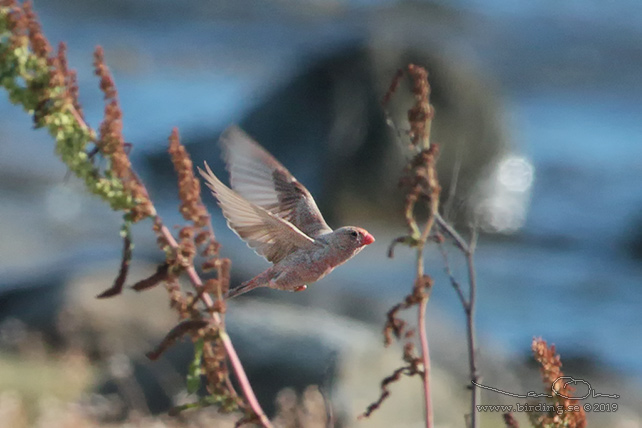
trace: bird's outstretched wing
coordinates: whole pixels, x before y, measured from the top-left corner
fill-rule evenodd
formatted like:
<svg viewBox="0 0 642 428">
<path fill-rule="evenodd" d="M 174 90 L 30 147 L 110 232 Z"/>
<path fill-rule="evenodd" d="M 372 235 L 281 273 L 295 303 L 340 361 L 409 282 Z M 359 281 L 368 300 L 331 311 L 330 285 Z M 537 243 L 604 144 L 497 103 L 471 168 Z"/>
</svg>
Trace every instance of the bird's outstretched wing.
<svg viewBox="0 0 642 428">
<path fill-rule="evenodd" d="M 332 231 L 325 221 L 309 191 L 281 164 L 269 153 L 237 126 L 231 126 L 223 134 L 220 141 L 224 151 L 225 159 L 230 176 L 231 188 L 249 201 L 263 208 L 278 217 L 286 220 L 305 234 L 313 238 Z"/>
<path fill-rule="evenodd" d="M 231 229 L 253 249 L 272 263 L 277 263 L 290 253 L 300 248 L 308 248 L 315 245 L 314 240 L 299 230 L 289 222 L 248 201 L 222 183 L 213 173 L 206 162 L 205 166 L 206 171 L 199 169 L 200 174 L 204 177 L 207 185 L 213 192 Z"/>
</svg>

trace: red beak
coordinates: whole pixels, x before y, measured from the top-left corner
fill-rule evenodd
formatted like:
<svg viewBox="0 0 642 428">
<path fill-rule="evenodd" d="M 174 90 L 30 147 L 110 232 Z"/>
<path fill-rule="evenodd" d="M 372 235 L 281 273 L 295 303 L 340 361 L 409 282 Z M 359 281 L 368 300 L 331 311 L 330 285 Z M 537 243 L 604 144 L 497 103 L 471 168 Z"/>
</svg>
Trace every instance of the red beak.
<svg viewBox="0 0 642 428">
<path fill-rule="evenodd" d="M 369 233 L 366 232 L 366 233 L 362 241 L 363 246 L 364 245 L 368 245 L 373 243 L 374 241 L 375 243 L 375 238 Z"/>
</svg>

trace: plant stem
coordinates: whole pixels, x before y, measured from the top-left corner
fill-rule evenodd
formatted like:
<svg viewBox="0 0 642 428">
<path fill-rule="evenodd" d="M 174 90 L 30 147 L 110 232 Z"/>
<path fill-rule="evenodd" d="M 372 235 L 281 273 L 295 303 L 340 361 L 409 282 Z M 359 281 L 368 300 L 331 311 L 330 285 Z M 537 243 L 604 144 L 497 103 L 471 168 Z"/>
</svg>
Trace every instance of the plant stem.
<svg viewBox="0 0 642 428">
<path fill-rule="evenodd" d="M 239 358 L 228 334 L 224 331 L 222 331 L 220 337 L 224 345 L 227 354 L 241 387 L 250 406 L 256 415 L 263 427 L 267 428 L 271 428 L 272 426 L 269 420 L 263 411 L 255 395 Z"/>
<path fill-rule="evenodd" d="M 433 424 L 433 414 L 431 394 L 430 381 L 431 366 L 428 342 L 426 328 L 425 314 L 428 300 L 427 296 L 419 305 L 419 315 L 418 320 L 419 334 L 422 351 L 422 356 L 424 369 L 423 374 L 424 396 L 425 400 L 426 422 L 426 428 L 432 428 Z"/>
<path fill-rule="evenodd" d="M 425 402 L 425 414 L 426 428 L 432 428 L 434 419 L 431 395 L 430 378 L 431 366 L 425 316 L 430 290 L 424 290 L 424 296 L 419 304 L 418 313 L 418 325 L 421 348 L 422 359 L 424 368 L 423 373 L 424 398 Z M 426 242 L 435 222 L 439 202 L 438 194 L 434 193 L 430 202 L 430 214 L 427 220 L 420 238 L 420 243 L 417 249 L 417 281 L 421 281 L 424 276 L 424 272 L 423 253 Z"/>
<path fill-rule="evenodd" d="M 469 372 L 471 383 L 471 399 L 470 428 L 479 428 L 479 414 L 476 407 L 481 403 L 480 390 L 476 385 L 480 382 L 480 375 L 477 367 L 475 325 L 474 321 L 476 304 L 476 272 L 474 262 L 474 254 L 476 247 L 477 234 L 474 230 L 470 243 L 467 243 L 456 230 L 437 213 L 435 219 L 437 223 L 454 241 L 456 245 L 462 252 L 466 258 L 469 287 L 469 292 L 468 299 L 465 299 L 460 286 L 453 276 L 447 261 L 447 254 L 443 252 L 446 263 L 446 267 L 453 286 L 457 292 L 465 312 L 466 318 L 467 342 L 469 366 Z"/>
<path fill-rule="evenodd" d="M 262 409 L 255 395 L 239 358 L 228 335 L 224 331 L 220 337 L 234 371 L 248 404 L 259 420 L 262 426 L 266 428 L 273 427 Z M 217 312 L 213 311 L 214 303 L 211 297 L 208 293 L 202 293 L 202 300 L 211 315 L 213 321 L 217 326 L 222 326 L 223 322 L 220 316 Z M 160 232 L 173 250 L 178 250 L 179 246 L 171 232 L 163 223 L 160 217 L 156 214 L 155 221 L 161 224 Z M 185 269 L 191 283 L 198 292 L 203 288 L 203 282 L 192 264 Z M 72 109 L 75 118 L 82 127 L 89 130 L 90 128 L 76 110 Z M 210 232 L 214 235 L 210 225 Z M 143 185 L 143 189 L 146 193 L 146 189 Z"/>
<path fill-rule="evenodd" d="M 244 395 L 247 400 L 250 407 L 257 417 L 263 427 L 268 428 L 272 426 L 269 420 L 263 411 L 256 397 L 238 356 L 228 335 L 224 331 L 220 337 Z M 160 217 L 156 214 L 155 221 L 161 224 L 160 232 L 173 250 L 179 250 L 179 245 L 170 231 L 163 223 Z M 202 300 L 209 311 L 214 323 L 219 326 L 223 325 L 222 319 L 217 312 L 213 311 L 214 303 L 211 297 L 208 293 L 202 293 Z M 190 281 L 196 290 L 199 291 L 203 288 L 203 282 L 192 264 L 185 269 Z M 81 116 L 72 107 L 72 112 L 80 125 L 86 129 L 90 129 Z M 213 232 L 210 225 L 210 229 L 213 237 Z M 146 192 L 144 185 L 142 189 Z"/>
<path fill-rule="evenodd" d="M 477 410 L 477 405 L 480 404 L 480 389 L 476 386 L 480 381 L 476 361 L 476 349 L 475 326 L 474 321 L 476 301 L 476 273 L 474 265 L 474 243 L 469 244 L 469 250 L 466 255 L 468 269 L 469 289 L 469 295 L 468 304 L 465 308 L 467 323 L 468 348 L 469 358 L 469 366 L 472 392 L 471 397 L 471 428 L 475 428 L 479 427 L 479 413 Z"/>
<path fill-rule="evenodd" d="M 271 428 L 272 426 L 269 420 L 263 411 L 255 395 L 239 358 L 229 336 L 222 330 L 220 337 L 240 386 L 246 399 L 252 410 L 259 420 L 261 425 L 266 428 Z M 197 291 L 204 287 L 202 281 L 192 264 L 184 268 L 192 285 Z M 169 229 L 163 224 L 160 229 L 160 232 L 172 248 L 178 250 L 179 246 Z M 211 297 L 208 293 L 203 293 L 202 299 L 207 309 L 214 309 L 214 303 Z M 219 314 L 213 311 L 209 311 L 215 324 L 222 325 L 222 320 Z M 163 223 L 157 215 L 156 222 Z"/>
</svg>

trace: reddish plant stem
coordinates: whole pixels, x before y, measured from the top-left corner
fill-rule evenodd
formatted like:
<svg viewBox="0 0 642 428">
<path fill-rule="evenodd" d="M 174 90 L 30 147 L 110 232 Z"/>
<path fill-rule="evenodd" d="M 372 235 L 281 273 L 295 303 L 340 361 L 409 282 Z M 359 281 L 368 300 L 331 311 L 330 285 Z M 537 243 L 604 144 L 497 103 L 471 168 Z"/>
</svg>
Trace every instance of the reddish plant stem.
<svg viewBox="0 0 642 428">
<path fill-rule="evenodd" d="M 263 411 L 252 389 L 251 385 L 240 360 L 227 333 L 223 331 L 219 334 L 225 348 L 229 359 L 237 378 L 237 379 L 250 406 L 255 413 L 261 425 L 267 428 L 272 427 L 271 423 Z"/>
<path fill-rule="evenodd" d="M 76 108 L 72 105 L 68 105 L 69 110 L 76 120 L 79 125 L 87 132 L 91 135 L 91 140 L 95 142 L 95 134 L 93 130 L 89 127 L 80 114 Z"/>
<path fill-rule="evenodd" d="M 426 422 L 426 428 L 431 428 L 433 425 L 433 414 L 430 383 L 431 366 L 428 342 L 427 336 L 425 315 L 428 299 L 429 298 L 424 298 L 420 304 L 418 321 L 420 342 L 421 342 L 423 366 L 424 366 L 423 376 L 424 396 L 425 400 Z"/>
<path fill-rule="evenodd" d="M 434 415 L 432 403 L 430 382 L 431 366 L 425 316 L 430 290 L 424 290 L 424 295 L 419 304 L 418 313 L 418 320 L 419 338 L 421 346 L 421 356 L 424 368 L 422 377 L 424 390 L 425 420 L 426 424 L 426 428 L 433 428 Z M 423 253 L 426 242 L 435 222 L 436 214 L 438 214 L 439 199 L 436 191 L 432 196 L 430 203 L 430 214 L 423 229 L 417 250 L 417 281 L 421 280 L 424 276 L 424 270 Z"/>
<path fill-rule="evenodd" d="M 226 351 L 228 357 L 247 401 L 262 426 L 266 428 L 272 428 L 271 423 L 263 411 L 255 395 L 239 358 L 232 343 L 230 338 L 222 328 L 223 322 L 220 316 L 214 309 L 214 303 L 210 295 L 204 291 L 201 298 L 212 317 L 212 321 L 221 328 L 220 338 Z M 160 232 L 172 249 L 179 250 L 179 245 L 170 231 L 163 223 L 159 216 L 155 214 L 155 220 L 161 225 Z M 94 130 L 87 123 L 82 116 L 73 105 L 69 105 L 68 107 L 78 124 L 88 132 L 92 141 L 96 139 Z M 193 265 L 188 265 L 185 269 L 192 284 L 197 291 L 203 290 L 203 283 L 196 271 Z M 145 196 L 149 197 L 145 186 L 141 186 Z M 140 181 L 137 175 L 131 170 L 135 180 Z M 210 223 L 209 228 L 212 237 L 214 235 L 213 230 Z"/>
<path fill-rule="evenodd" d="M 220 337 L 240 386 L 247 401 L 250 407 L 257 417 L 261 425 L 266 428 L 271 428 L 272 426 L 269 420 L 263 411 L 254 393 L 241 362 L 229 337 L 226 332 L 222 331 Z M 203 293 L 202 300 L 209 311 L 215 324 L 221 326 L 223 323 L 219 314 L 213 311 L 214 307 L 214 303 L 211 297 L 208 293 Z M 192 264 L 184 269 L 195 290 L 199 290 L 203 288 L 203 282 Z M 180 247 L 169 230 L 157 216 L 156 220 L 161 224 L 160 232 L 172 248 L 176 250 Z"/>
</svg>

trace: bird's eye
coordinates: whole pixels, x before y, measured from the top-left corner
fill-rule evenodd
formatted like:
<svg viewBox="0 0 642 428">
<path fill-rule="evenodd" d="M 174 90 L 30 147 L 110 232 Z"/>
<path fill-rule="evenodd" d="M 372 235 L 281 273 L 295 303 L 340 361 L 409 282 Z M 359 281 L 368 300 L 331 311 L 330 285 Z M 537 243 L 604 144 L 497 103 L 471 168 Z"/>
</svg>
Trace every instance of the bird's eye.
<svg viewBox="0 0 642 428">
<path fill-rule="evenodd" d="M 357 231 L 351 231 L 350 235 L 353 237 L 355 237 L 355 238 L 359 236 L 357 235 L 359 235 Z"/>
</svg>

